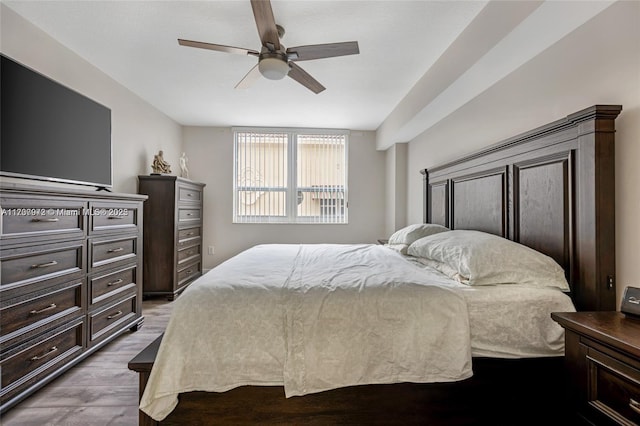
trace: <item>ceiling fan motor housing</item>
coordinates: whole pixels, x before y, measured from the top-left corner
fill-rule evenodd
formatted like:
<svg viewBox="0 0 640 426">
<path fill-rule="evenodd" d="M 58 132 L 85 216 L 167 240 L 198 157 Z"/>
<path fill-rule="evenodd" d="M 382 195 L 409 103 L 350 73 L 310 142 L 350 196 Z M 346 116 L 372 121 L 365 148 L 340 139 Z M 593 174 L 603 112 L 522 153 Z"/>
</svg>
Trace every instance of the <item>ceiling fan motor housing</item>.
<svg viewBox="0 0 640 426">
<path fill-rule="evenodd" d="M 259 65 L 258 65 L 260 73 L 266 78 L 272 80 L 279 80 L 284 78 L 288 73 L 290 68 L 288 63 L 286 54 L 279 52 L 262 52 L 259 57 Z"/>
</svg>

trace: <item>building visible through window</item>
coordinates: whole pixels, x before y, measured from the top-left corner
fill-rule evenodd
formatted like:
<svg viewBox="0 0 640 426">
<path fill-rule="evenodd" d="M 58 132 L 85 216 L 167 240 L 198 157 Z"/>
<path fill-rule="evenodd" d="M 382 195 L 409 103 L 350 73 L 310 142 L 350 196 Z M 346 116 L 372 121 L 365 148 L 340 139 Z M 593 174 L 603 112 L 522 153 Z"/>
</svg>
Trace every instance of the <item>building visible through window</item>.
<svg viewBox="0 0 640 426">
<path fill-rule="evenodd" d="M 255 129 L 234 129 L 234 223 L 347 223 L 348 217 L 347 179 L 348 133 L 344 131 L 323 131 Z"/>
</svg>

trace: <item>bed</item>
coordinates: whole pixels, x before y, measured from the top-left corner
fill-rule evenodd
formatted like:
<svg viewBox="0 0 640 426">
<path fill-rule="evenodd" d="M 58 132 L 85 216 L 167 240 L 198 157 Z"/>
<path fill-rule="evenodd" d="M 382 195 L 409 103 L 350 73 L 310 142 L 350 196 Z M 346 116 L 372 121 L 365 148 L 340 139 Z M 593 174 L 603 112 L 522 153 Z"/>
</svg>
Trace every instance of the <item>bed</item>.
<svg viewBox="0 0 640 426">
<path fill-rule="evenodd" d="M 141 384 L 141 424 L 302 424 L 478 424 L 482 422 L 536 424 L 553 411 L 563 414 L 562 379 L 563 333 L 549 318 L 551 311 L 615 309 L 614 196 L 614 122 L 622 107 L 596 105 L 448 164 L 424 171 L 424 225 L 416 224 L 416 229 L 444 228 L 411 241 L 404 247 L 364 244 L 342 245 L 260 245 L 241 253 L 200 278 L 178 300 L 149 375 Z M 451 268 L 448 256 L 485 239 L 500 246 L 499 257 L 505 262 L 463 263 L 467 269 Z M 506 276 L 497 280 L 510 285 L 492 285 L 509 262 L 516 263 L 529 251 L 536 254 L 522 282 Z M 478 244 L 478 255 L 491 252 L 486 245 Z"/>
</svg>

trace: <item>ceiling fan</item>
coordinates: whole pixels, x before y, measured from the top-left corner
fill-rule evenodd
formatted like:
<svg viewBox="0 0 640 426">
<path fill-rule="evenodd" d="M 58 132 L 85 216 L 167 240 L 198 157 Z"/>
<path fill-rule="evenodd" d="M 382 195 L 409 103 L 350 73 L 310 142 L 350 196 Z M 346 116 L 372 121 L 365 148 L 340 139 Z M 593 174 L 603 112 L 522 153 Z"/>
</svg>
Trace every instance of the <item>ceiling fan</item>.
<svg viewBox="0 0 640 426">
<path fill-rule="evenodd" d="M 278 80 L 288 76 L 317 94 L 326 88 L 300 67 L 296 62 L 301 61 L 348 55 L 359 54 L 359 47 L 356 41 L 300 46 L 286 48 L 281 44 L 280 39 L 284 34 L 284 28 L 276 24 L 271 5 L 270 0 L 251 0 L 253 12 L 262 46 L 259 52 L 255 50 L 182 39 L 178 39 L 179 45 L 236 54 L 247 55 L 258 57 L 258 62 L 243 78 L 234 88 L 247 88 L 261 75 L 268 79 Z"/>
</svg>

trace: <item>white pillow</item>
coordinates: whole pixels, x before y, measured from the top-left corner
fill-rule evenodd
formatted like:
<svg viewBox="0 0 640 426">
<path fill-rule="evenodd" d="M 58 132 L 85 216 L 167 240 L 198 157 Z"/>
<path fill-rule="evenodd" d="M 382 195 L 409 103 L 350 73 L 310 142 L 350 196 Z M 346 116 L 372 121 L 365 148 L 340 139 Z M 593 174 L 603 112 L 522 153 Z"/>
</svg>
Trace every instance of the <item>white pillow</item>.
<svg viewBox="0 0 640 426">
<path fill-rule="evenodd" d="M 409 246 L 408 244 L 390 244 L 388 242 L 385 246 L 404 255 L 408 254 L 407 253 L 407 250 Z"/>
<path fill-rule="evenodd" d="M 408 255 L 432 260 L 442 264 L 434 263 L 436 268 L 447 275 L 467 285 L 526 284 L 541 287 L 557 287 L 568 292 L 569 287 L 562 268 L 552 258 L 523 245 L 495 235 L 478 231 L 460 230 L 453 230 L 448 232 L 428 236 L 414 242 L 407 250 Z"/>
<path fill-rule="evenodd" d="M 409 245 L 417 240 L 427 236 L 446 231 L 449 231 L 449 228 L 436 224 L 431 224 L 426 223 L 422 224 L 413 224 L 405 227 L 397 231 L 390 236 L 388 243 L 389 245 L 404 244 Z"/>
<path fill-rule="evenodd" d="M 459 282 L 464 284 L 468 284 L 468 278 L 463 276 L 459 274 L 457 270 L 452 268 L 448 265 L 444 263 L 431 259 L 420 257 L 416 257 L 415 260 L 421 265 L 427 266 L 440 272 L 448 277 L 453 279 Z"/>
</svg>

